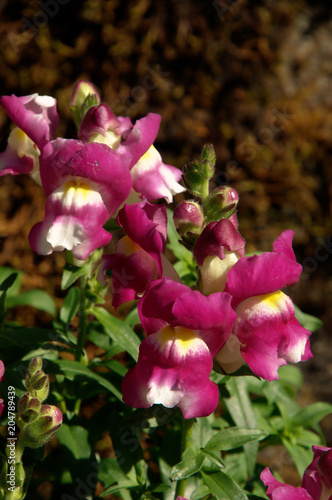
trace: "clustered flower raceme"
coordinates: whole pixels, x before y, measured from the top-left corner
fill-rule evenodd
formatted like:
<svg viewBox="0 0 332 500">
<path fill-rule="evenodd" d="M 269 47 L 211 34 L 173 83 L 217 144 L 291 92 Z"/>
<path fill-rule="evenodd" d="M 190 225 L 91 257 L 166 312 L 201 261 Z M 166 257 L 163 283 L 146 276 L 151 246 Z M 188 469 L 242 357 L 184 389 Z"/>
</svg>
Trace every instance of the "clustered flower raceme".
<svg viewBox="0 0 332 500">
<path fill-rule="evenodd" d="M 123 383 L 123 399 L 129 406 L 146 408 L 158 402 L 170 408 L 178 404 L 186 418 L 210 415 L 218 404 L 218 388 L 209 378 L 215 360 L 226 373 L 231 373 L 246 363 L 256 375 L 272 381 L 278 378 L 278 368 L 286 363 L 306 360 L 312 356 L 308 339 L 310 334 L 296 319 L 292 300 L 280 290 L 297 282 L 302 268 L 296 261 L 292 246 L 293 231 L 284 231 L 273 244 L 273 251 L 250 257 L 244 255 L 245 242 L 238 231 L 238 223 L 235 211 L 239 199 L 236 191 L 228 187 L 219 187 L 208 196 L 208 181 L 213 172 L 215 156 L 211 148 L 205 149 L 201 163 L 196 161 L 186 167 L 184 181 L 191 192 L 202 199 L 202 206 L 194 200 L 184 201 L 175 209 L 174 222 L 184 245 L 193 250 L 199 269 L 199 290 L 192 290 L 182 283 L 165 258 L 167 220 L 165 207 L 148 202 L 163 198 L 170 203 L 173 194 L 185 190 L 178 183 L 181 171 L 164 164 L 153 145 L 160 123 L 160 116 L 150 113 L 133 124 L 128 117 L 116 117 L 88 82 L 79 82 L 74 91 L 71 103 L 79 139 L 53 138 L 58 120 L 55 100 L 35 95 L 26 97 L 6 96 L 0 102 L 21 131 L 17 131 L 10 140 L 6 151 L 0 155 L 1 173 L 38 173 L 47 197 L 44 220 L 32 228 L 29 238 L 32 248 L 41 255 L 64 249 L 72 250 L 76 258 L 84 260 L 96 249 L 108 244 L 112 236 L 103 227 L 107 220 L 118 212 L 117 221 L 127 235 L 118 242 L 114 254 L 104 256 L 99 275 L 111 274 L 114 308 L 137 298 L 140 319 L 147 336 L 141 343 L 138 364 L 126 374 Z M 127 204 L 133 191 L 144 197 L 139 203 Z"/>
<path fill-rule="evenodd" d="M 100 103 L 100 96 L 88 82 L 78 82 L 73 93 L 72 106 L 84 111 L 78 131 L 78 140 L 72 139 L 54 138 L 59 119 L 56 108 L 56 100 L 51 97 L 35 94 L 23 97 L 3 96 L 0 103 L 17 127 L 11 132 L 6 150 L 0 154 L 0 175 L 26 173 L 41 183 L 47 197 L 44 220 L 33 227 L 29 237 L 30 246 L 38 253 L 46 256 L 54 251 L 71 250 L 77 259 L 85 260 L 92 251 L 110 242 L 111 235 L 102 227 L 127 199 L 132 191 L 151 200 L 164 198 L 170 203 L 173 194 L 185 190 L 178 182 L 181 177 L 181 171 L 172 166 L 164 164 L 153 144 L 158 132 L 161 117 L 151 112 L 133 125 L 129 117 L 116 117 L 106 105 Z M 87 99 L 92 96 L 96 105 L 84 108 Z"/>
<path fill-rule="evenodd" d="M 266 493 L 270 500 L 332 500 L 332 448 L 325 447 L 313 446 L 314 457 L 312 463 L 308 466 L 303 475 L 301 487 L 296 487 L 280 482 L 273 476 L 268 467 L 263 470 L 260 477 L 263 482 L 268 488 Z"/>
</svg>

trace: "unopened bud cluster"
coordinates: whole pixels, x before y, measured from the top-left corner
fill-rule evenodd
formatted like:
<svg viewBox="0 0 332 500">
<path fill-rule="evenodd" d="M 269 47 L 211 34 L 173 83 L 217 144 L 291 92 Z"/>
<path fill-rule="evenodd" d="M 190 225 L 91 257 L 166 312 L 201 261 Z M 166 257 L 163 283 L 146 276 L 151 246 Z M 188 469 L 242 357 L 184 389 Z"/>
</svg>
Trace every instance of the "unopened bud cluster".
<svg viewBox="0 0 332 500">
<path fill-rule="evenodd" d="M 49 378 L 42 369 L 42 362 L 41 358 L 33 358 L 30 363 L 26 374 L 25 385 L 27 391 L 20 399 L 18 403 L 18 410 L 17 423 L 24 435 L 24 445 L 28 447 L 39 447 L 44 445 L 53 435 L 61 425 L 62 421 L 62 415 L 60 411 L 57 407 L 41 403 L 48 397 L 50 384 Z"/>
<path fill-rule="evenodd" d="M 199 236 L 206 225 L 213 221 L 219 221 L 225 218 L 231 218 L 235 214 L 239 199 L 238 193 L 232 188 L 228 186 L 221 186 L 217 188 L 209 194 L 209 182 L 214 174 L 216 158 L 215 152 L 212 145 L 206 145 L 203 149 L 200 160 L 196 160 L 184 167 L 184 182 L 188 190 L 195 196 L 200 199 L 200 203 L 194 200 L 186 200 L 181 202 L 175 209 L 173 218 L 175 226 L 182 239 L 181 243 L 189 249 L 193 248 Z"/>
</svg>

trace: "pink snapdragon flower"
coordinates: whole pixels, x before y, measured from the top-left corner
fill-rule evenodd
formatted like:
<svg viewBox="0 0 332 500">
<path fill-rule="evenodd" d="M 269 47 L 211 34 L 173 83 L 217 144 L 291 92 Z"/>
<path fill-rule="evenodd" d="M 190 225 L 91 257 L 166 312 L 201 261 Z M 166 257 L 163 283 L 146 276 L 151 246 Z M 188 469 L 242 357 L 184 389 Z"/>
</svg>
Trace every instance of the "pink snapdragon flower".
<svg viewBox="0 0 332 500">
<path fill-rule="evenodd" d="M 29 235 L 29 242 L 34 251 L 42 255 L 48 255 L 54 251 L 71 250 L 77 259 L 85 260 L 92 251 L 108 243 L 111 238 L 111 234 L 104 230 L 103 226 L 125 200 L 130 192 L 131 183 L 129 169 L 130 157 L 116 153 L 104 144 L 92 143 L 86 145 L 80 141 L 59 138 L 45 145 L 42 151 L 40 159 L 40 170 L 42 185 L 47 196 L 44 221 L 37 224 L 33 227 Z"/>
<path fill-rule="evenodd" d="M 254 373 L 270 381 L 278 378 L 278 368 L 288 362 L 295 363 L 309 359 L 312 355 L 308 340 L 311 333 L 302 327 L 296 318 L 293 303 L 280 289 L 294 284 L 298 281 L 302 268 L 296 261 L 292 247 L 293 231 L 284 231 L 273 244 L 273 251 L 250 257 L 243 257 L 243 239 L 234 233 L 231 222 L 225 219 L 214 225 L 207 226 L 197 241 L 194 252 L 200 268 L 200 285 L 203 292 L 209 294 L 217 290 L 228 292 L 232 297 L 232 305 L 237 315 L 232 334 L 226 344 L 216 357 L 217 361 L 225 371 L 229 373 L 237 369 L 246 362 Z"/>
<path fill-rule="evenodd" d="M 303 475 L 301 487 L 294 487 L 280 482 L 273 476 L 268 467 L 263 470 L 260 477 L 263 482 L 268 488 L 266 493 L 270 500 L 332 500 L 332 448 L 313 446 L 314 458 L 311 464 L 308 466 Z"/>
<path fill-rule="evenodd" d="M 133 190 L 150 200 L 165 198 L 169 204 L 175 194 L 186 190 L 178 182 L 181 178 L 182 172 L 173 166 L 164 164 L 160 155 L 153 145 L 159 129 L 161 116 L 154 113 L 150 113 L 133 124 L 129 117 L 116 117 L 107 105 L 101 104 L 89 109 L 82 121 L 78 134 L 80 139 L 84 142 L 100 142 L 105 144 L 120 153 L 130 154 L 132 160 L 130 165 Z"/>
<path fill-rule="evenodd" d="M 131 205 L 125 205 L 120 211 L 117 218 L 117 222 L 125 231 L 127 235 L 119 241 L 114 254 L 103 257 L 102 272 L 109 268 L 111 268 L 113 289 L 113 307 L 117 308 L 123 303 L 138 298 L 146 289 L 150 281 L 162 276 L 163 271 L 162 260 L 162 255 L 165 251 L 167 234 L 167 214 L 165 205 L 154 205 L 144 200 L 139 203 Z"/>
<path fill-rule="evenodd" d="M 0 104 L 17 127 L 10 133 L 6 150 L 0 154 L 0 176 L 8 174 L 16 175 L 21 173 L 31 175 L 36 182 L 40 184 L 39 167 L 39 159 L 40 151 L 48 142 L 54 138 L 59 119 L 56 107 L 56 100 L 49 96 L 40 96 L 36 94 L 26 96 L 18 97 L 14 95 L 0 97 Z"/>
<path fill-rule="evenodd" d="M 13 95 L 0 97 L 0 103 L 10 118 L 16 126 L 23 130 L 30 139 L 36 144 L 39 149 L 42 149 L 48 142 L 54 138 L 55 132 L 59 121 L 59 117 L 57 112 L 56 101 L 53 97 L 47 96 L 41 96 L 36 93 L 31 95 L 19 97 Z"/>
<path fill-rule="evenodd" d="M 178 282 L 164 278 L 151 282 L 144 296 L 138 301 L 138 313 L 147 336 L 141 343 L 137 365 L 126 374 L 123 381 L 123 399 L 125 403 L 136 408 L 147 408 L 155 404 L 162 404 L 167 407 L 179 406 L 185 418 L 190 418 L 209 415 L 214 411 L 218 403 L 219 393 L 217 385 L 211 382 L 209 376 L 213 366 L 213 358 L 227 340 L 235 319 L 235 314 L 230 305 L 231 297 L 226 293 L 216 293 L 207 297 Z"/>
</svg>

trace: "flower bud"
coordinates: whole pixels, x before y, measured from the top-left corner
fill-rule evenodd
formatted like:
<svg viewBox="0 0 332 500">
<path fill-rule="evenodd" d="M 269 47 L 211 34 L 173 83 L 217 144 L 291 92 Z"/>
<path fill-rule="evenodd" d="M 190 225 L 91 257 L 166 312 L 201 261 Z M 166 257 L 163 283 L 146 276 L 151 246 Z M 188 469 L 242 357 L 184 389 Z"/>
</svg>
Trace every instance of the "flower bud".
<svg viewBox="0 0 332 500">
<path fill-rule="evenodd" d="M 76 83 L 70 102 L 70 108 L 72 112 L 76 127 L 79 128 L 82 121 L 86 113 L 91 107 L 96 106 L 100 104 L 100 97 L 98 93 L 92 84 L 84 81 L 80 81 Z"/>
<path fill-rule="evenodd" d="M 27 392 L 19 399 L 18 404 L 18 415 L 17 422 L 19 427 L 23 426 L 27 423 L 31 422 L 38 418 L 41 407 L 41 403 L 39 399 L 31 396 L 29 392 Z"/>
<path fill-rule="evenodd" d="M 34 357 L 30 362 L 28 367 L 28 371 L 30 375 L 31 376 L 35 374 L 36 372 L 41 370 L 42 369 L 42 365 L 43 363 L 41 358 L 39 357 Z"/>
<path fill-rule="evenodd" d="M 61 412 L 56 406 L 48 405 L 42 405 L 38 418 L 32 422 L 28 424 L 25 430 L 24 441 L 25 446 L 35 448 L 42 446 L 48 441 L 61 426 L 63 417 Z"/>
<path fill-rule="evenodd" d="M 184 167 L 184 174 L 183 179 L 185 184 L 187 188 L 193 195 L 204 198 L 207 194 L 206 189 L 207 182 L 211 179 L 214 174 L 215 156 L 214 149 L 212 145 L 206 145 L 203 149 L 200 161 L 195 160 Z"/>
<path fill-rule="evenodd" d="M 106 144 L 114 150 L 118 147 L 121 141 L 121 133 L 120 128 L 121 124 L 120 122 L 108 106 L 104 104 L 99 104 L 101 105 L 91 107 L 86 113 L 83 119 L 78 132 L 79 139 L 85 142 L 97 142 Z"/>
<path fill-rule="evenodd" d="M 239 199 L 238 193 L 232 188 L 228 186 L 220 186 L 211 193 L 207 199 L 204 206 L 207 217 L 207 222 L 217 221 L 223 218 L 228 218 L 233 214 L 236 209 Z"/>
<path fill-rule="evenodd" d="M 197 202 L 191 201 L 182 201 L 176 208 L 174 211 L 173 218 L 174 224 L 178 233 L 180 234 L 184 242 L 192 246 L 196 241 L 202 230 L 203 225 L 204 221 L 204 215 L 201 206 Z"/>
<path fill-rule="evenodd" d="M 94 96 L 98 105 L 100 102 L 100 97 L 94 86 L 89 82 L 84 81 L 80 79 L 75 85 L 71 98 L 70 103 L 70 107 L 74 106 L 78 107 L 82 107 L 88 96 L 90 95 Z"/>
<path fill-rule="evenodd" d="M 47 397 L 49 393 L 50 384 L 48 375 L 45 374 L 42 370 L 38 370 L 31 377 L 28 370 L 25 380 L 25 384 L 27 391 L 33 394 L 37 398 L 41 401 L 44 401 Z"/>
</svg>

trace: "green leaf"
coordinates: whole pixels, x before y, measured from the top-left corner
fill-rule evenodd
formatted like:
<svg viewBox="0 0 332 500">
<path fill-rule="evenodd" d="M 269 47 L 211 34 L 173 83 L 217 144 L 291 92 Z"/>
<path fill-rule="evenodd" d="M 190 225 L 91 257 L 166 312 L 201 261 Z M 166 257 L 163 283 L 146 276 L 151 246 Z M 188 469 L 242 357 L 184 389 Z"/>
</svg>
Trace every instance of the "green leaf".
<svg viewBox="0 0 332 500">
<path fill-rule="evenodd" d="M 100 495 L 100 497 L 103 497 L 124 489 L 126 490 L 129 489 L 136 488 L 139 486 L 138 483 L 136 483 L 130 480 L 124 480 L 122 481 L 116 485 L 112 485 L 106 488 Z"/>
<path fill-rule="evenodd" d="M 200 500 L 206 497 L 211 493 L 209 488 L 205 485 L 200 485 L 194 490 L 190 497 L 190 500 Z"/>
<path fill-rule="evenodd" d="M 328 403 L 322 402 L 316 402 L 298 412 L 295 416 L 293 416 L 291 421 L 292 427 L 302 426 L 303 427 L 311 427 L 315 424 L 319 423 L 323 418 L 332 413 L 332 405 Z"/>
<path fill-rule="evenodd" d="M 61 445 L 62 445 L 69 449 L 77 461 L 83 458 L 89 458 L 91 451 L 91 447 L 89 443 L 89 435 L 88 431 L 84 428 L 80 426 L 69 426 L 66 424 L 62 424 L 62 425 L 57 432 L 57 437 Z"/>
<path fill-rule="evenodd" d="M 204 481 L 211 491 L 216 497 L 219 500 L 248 500 L 247 496 L 237 483 L 225 473 L 221 471 L 210 473 L 201 472 Z"/>
<path fill-rule="evenodd" d="M 295 313 L 295 317 L 296 317 L 303 327 L 312 332 L 316 331 L 319 328 L 323 325 L 323 322 L 318 318 L 314 316 L 308 314 L 301 311 L 299 307 L 294 304 Z"/>
<path fill-rule="evenodd" d="M 84 275 L 88 275 L 89 269 L 90 266 L 87 264 L 80 267 L 72 264 L 67 263 L 64 267 L 62 279 L 61 284 L 61 290 L 65 290 L 71 286 L 77 279 Z"/>
<path fill-rule="evenodd" d="M 209 450 L 208 450 L 204 448 L 201 451 L 208 459 L 219 467 L 225 468 L 225 464 L 224 462 L 221 458 L 221 453 L 217 451 Z"/>
<path fill-rule="evenodd" d="M 111 337 L 113 341 L 122 346 L 123 351 L 127 351 L 137 362 L 138 357 L 138 353 L 140 342 L 139 338 L 133 330 L 125 323 L 121 320 L 113 316 L 104 309 L 103 308 L 95 307 L 91 312 L 96 318 L 103 326 L 105 330 L 105 333 Z"/>
<path fill-rule="evenodd" d="M 80 376 L 95 381 L 109 391 L 121 401 L 122 401 L 122 395 L 114 385 L 102 376 L 92 371 L 86 366 L 76 361 L 63 360 L 59 359 L 60 360 L 49 361 L 49 365 L 53 367 L 53 373 L 62 373 L 68 376 Z"/>
<path fill-rule="evenodd" d="M 170 474 L 170 481 L 178 481 L 186 478 L 194 474 L 199 471 L 202 467 L 205 458 L 204 454 L 203 454 L 192 448 L 188 448 L 182 455 L 182 461 L 176 465 L 172 467 Z"/>
<path fill-rule="evenodd" d="M 138 325 L 140 323 L 140 319 L 138 313 L 137 307 L 135 306 L 129 313 L 126 318 L 125 321 L 125 323 L 129 325 L 132 329 L 137 323 Z"/>
<path fill-rule="evenodd" d="M 267 434 L 260 430 L 256 429 L 240 428 L 236 427 L 222 430 L 216 433 L 208 442 L 203 449 L 204 451 L 208 450 L 213 451 L 211 450 L 225 451 L 235 449 L 247 443 L 254 441 L 259 441 L 265 438 Z"/>
<path fill-rule="evenodd" d="M 5 307 L 9 308 L 27 305 L 46 312 L 55 317 L 57 316 L 57 308 L 52 298 L 43 290 L 36 289 L 32 289 L 15 296 L 7 296 L 5 303 Z"/>
<path fill-rule="evenodd" d="M 8 291 L 8 295 L 17 295 L 21 287 L 21 279 L 23 275 L 23 272 L 19 271 L 7 266 L 2 266 L 0 269 L 0 292 Z"/>
<path fill-rule="evenodd" d="M 230 399 L 225 397 L 224 402 L 234 422 L 238 427 L 243 428 L 255 429 L 257 424 L 254 410 L 249 396 L 247 383 L 244 377 L 232 377 L 227 383 L 226 385 L 231 395 Z M 250 478 L 254 472 L 258 450 L 258 443 L 252 442 L 244 445 L 244 449 L 247 461 L 248 474 Z"/>
<path fill-rule="evenodd" d="M 73 287 L 69 289 L 69 290 L 66 296 L 63 304 L 60 310 L 60 319 L 67 327 L 77 313 L 79 307 L 80 299 L 80 291 L 77 287 Z"/>
</svg>

